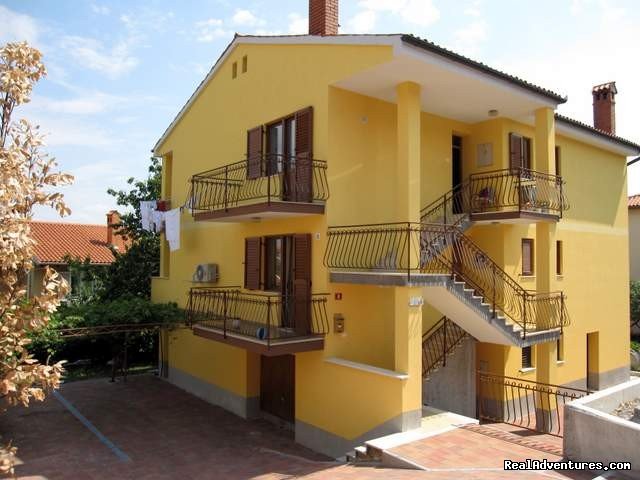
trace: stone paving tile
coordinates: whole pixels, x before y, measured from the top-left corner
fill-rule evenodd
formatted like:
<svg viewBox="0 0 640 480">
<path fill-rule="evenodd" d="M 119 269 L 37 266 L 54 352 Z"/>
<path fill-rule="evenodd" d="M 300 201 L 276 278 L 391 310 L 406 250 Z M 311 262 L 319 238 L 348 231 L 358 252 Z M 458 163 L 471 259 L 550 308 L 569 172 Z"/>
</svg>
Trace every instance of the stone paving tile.
<svg viewBox="0 0 640 480">
<path fill-rule="evenodd" d="M 294 443 L 291 432 L 279 429 L 264 421 L 247 421 L 198 399 L 152 376 L 130 376 L 128 382 L 112 384 L 105 380 L 94 380 L 65 384 L 60 393 L 132 460 L 123 463 L 51 395 L 43 404 L 34 403 L 29 409 L 15 408 L 6 413 L 0 423 L 0 433 L 5 441 L 12 438 L 19 449 L 18 456 L 22 463 L 16 469 L 19 478 L 35 480 L 108 480 L 167 480 L 171 479 L 278 480 L 298 478 L 312 480 L 361 480 L 454 479 L 569 478 L 591 478 L 561 476 L 551 472 L 502 472 L 502 458 L 542 458 L 543 453 L 472 432 L 458 430 L 437 436 L 422 445 L 409 445 L 407 451 L 438 471 L 393 470 L 340 464 Z M 488 465 L 493 470 L 477 470 Z M 465 466 L 473 469 L 458 470 Z"/>
</svg>

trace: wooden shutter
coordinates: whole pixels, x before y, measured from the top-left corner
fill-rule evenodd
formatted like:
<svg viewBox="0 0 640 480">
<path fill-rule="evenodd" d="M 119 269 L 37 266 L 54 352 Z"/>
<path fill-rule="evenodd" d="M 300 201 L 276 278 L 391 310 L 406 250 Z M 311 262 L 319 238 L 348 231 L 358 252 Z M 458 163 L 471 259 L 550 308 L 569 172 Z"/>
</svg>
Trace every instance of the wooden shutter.
<svg viewBox="0 0 640 480">
<path fill-rule="evenodd" d="M 559 275 L 563 275 L 563 242 L 561 241 L 556 241 L 556 274 Z"/>
<path fill-rule="evenodd" d="M 522 358 L 522 368 L 531 368 L 532 366 L 532 351 L 531 346 L 526 346 L 528 347 L 523 347 L 521 352 Z"/>
<path fill-rule="evenodd" d="M 533 239 L 522 239 L 522 275 L 532 275 L 534 271 L 533 268 Z"/>
<path fill-rule="evenodd" d="M 297 333 L 305 335 L 311 333 L 311 234 L 297 234 L 293 236 L 294 263 L 293 274 L 293 297 L 294 319 L 294 327 Z"/>
<path fill-rule="evenodd" d="M 303 202 L 311 202 L 313 198 L 313 191 L 312 187 L 313 175 L 313 107 L 308 107 L 295 113 L 295 153 L 296 157 L 295 162 L 295 196 L 294 201 Z"/>
<path fill-rule="evenodd" d="M 263 129 L 261 125 L 252 129 L 247 132 L 247 179 L 254 179 L 260 177 L 262 174 L 262 164 L 263 142 Z"/>
<path fill-rule="evenodd" d="M 245 264 L 244 285 L 246 289 L 252 290 L 256 290 L 260 289 L 261 245 L 261 238 L 258 237 L 245 238 Z"/>
<path fill-rule="evenodd" d="M 509 163 L 511 169 L 517 169 L 523 167 L 523 137 L 519 135 L 514 133 L 509 133 L 509 143 L 510 147 L 509 152 Z"/>
<path fill-rule="evenodd" d="M 531 138 L 522 137 L 522 168 L 527 169 L 531 169 Z"/>
<path fill-rule="evenodd" d="M 555 173 L 558 177 L 562 175 L 561 168 L 561 154 L 560 147 L 556 145 L 555 150 Z"/>
</svg>

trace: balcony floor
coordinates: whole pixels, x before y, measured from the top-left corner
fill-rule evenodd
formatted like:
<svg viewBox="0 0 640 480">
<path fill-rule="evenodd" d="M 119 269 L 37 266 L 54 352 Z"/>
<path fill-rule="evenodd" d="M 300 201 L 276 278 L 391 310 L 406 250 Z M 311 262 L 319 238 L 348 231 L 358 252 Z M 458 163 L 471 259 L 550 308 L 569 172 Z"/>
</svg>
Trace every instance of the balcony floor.
<svg viewBox="0 0 640 480">
<path fill-rule="evenodd" d="M 282 218 L 324 214 L 325 210 L 325 206 L 324 202 L 319 203 L 315 202 L 300 202 L 273 201 L 269 202 L 264 202 L 234 206 L 219 210 L 200 212 L 194 213 L 194 220 L 201 221 L 237 222 L 275 218 Z"/>
<path fill-rule="evenodd" d="M 276 334 L 278 338 L 272 338 L 269 342 L 247 334 L 240 330 L 236 331 L 230 331 L 229 327 L 225 336 L 222 326 L 218 327 L 215 323 L 208 322 L 207 326 L 196 324 L 193 328 L 193 333 L 204 338 L 225 343 L 257 353 L 268 356 L 273 356 L 324 349 L 324 335 L 297 336 L 292 330 L 278 328 Z"/>
<path fill-rule="evenodd" d="M 472 222 L 483 223 L 501 223 L 526 224 L 534 222 L 548 222 L 555 223 L 559 221 L 561 217 L 557 212 L 551 212 L 547 210 L 521 210 L 499 210 L 470 213 L 470 219 Z"/>
</svg>

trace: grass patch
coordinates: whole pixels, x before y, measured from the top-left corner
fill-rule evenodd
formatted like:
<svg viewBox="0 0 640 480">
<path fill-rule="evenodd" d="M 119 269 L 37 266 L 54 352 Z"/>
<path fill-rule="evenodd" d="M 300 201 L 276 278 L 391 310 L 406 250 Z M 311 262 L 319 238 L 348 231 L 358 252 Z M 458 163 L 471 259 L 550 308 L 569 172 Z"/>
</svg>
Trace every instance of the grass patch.
<svg viewBox="0 0 640 480">
<path fill-rule="evenodd" d="M 636 351 L 639 352 L 640 352 L 640 341 L 632 340 L 631 343 L 631 349 Z"/>
</svg>

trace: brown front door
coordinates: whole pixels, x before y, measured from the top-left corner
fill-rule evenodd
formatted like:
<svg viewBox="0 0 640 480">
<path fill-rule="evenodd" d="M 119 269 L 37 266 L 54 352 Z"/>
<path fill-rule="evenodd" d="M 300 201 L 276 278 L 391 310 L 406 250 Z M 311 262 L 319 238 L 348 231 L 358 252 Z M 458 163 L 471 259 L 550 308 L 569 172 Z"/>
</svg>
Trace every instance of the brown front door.
<svg viewBox="0 0 640 480">
<path fill-rule="evenodd" d="M 289 422 L 293 422 L 295 418 L 295 357 L 292 355 L 283 355 L 279 356 L 261 356 L 261 389 L 260 398 L 261 410 Z"/>
</svg>

